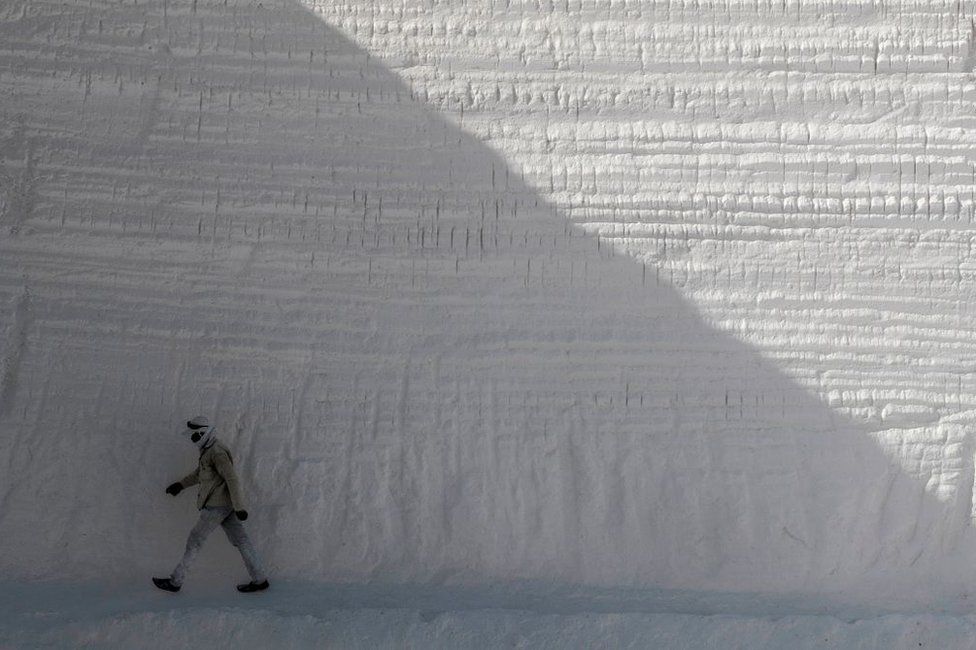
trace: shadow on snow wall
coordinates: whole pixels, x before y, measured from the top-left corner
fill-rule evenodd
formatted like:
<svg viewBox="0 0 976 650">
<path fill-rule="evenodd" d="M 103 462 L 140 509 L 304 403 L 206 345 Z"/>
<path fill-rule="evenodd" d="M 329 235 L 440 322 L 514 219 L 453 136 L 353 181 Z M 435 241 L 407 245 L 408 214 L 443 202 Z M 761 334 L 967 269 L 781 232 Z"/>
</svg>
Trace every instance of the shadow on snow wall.
<svg viewBox="0 0 976 650">
<path fill-rule="evenodd" d="M 7 58 L 3 163 L 8 185 L 1 269 L 8 305 L 2 398 L 2 564 L 11 577 L 136 577 L 175 563 L 193 515 L 188 500 L 171 502 L 161 491 L 196 462 L 192 448 L 173 433 L 188 414 L 213 413 L 244 474 L 254 518 L 248 523 L 277 575 L 328 580 L 487 582 L 516 580 L 737 590 L 834 590 L 877 579 L 883 584 L 957 574 L 970 514 L 973 478 L 967 445 L 949 499 L 938 500 L 884 456 L 869 434 L 808 394 L 749 347 L 712 327 L 654 273 L 572 227 L 492 151 L 413 97 L 409 87 L 337 31 L 295 3 L 157 3 L 91 9 L 87 3 L 8 15 L 3 31 L 20 34 Z M 87 25 L 52 58 L 24 58 L 66 32 L 72 17 Z M 229 546 L 214 538 L 199 565 L 236 566 Z"/>
</svg>

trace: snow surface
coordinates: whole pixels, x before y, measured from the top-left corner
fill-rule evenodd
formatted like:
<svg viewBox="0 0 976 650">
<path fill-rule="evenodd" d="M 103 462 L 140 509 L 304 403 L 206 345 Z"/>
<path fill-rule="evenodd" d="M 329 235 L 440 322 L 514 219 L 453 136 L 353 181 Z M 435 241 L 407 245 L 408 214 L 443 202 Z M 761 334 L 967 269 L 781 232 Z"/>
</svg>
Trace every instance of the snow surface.
<svg viewBox="0 0 976 650">
<path fill-rule="evenodd" d="M 448 588 L 402 585 L 396 587 L 306 584 L 277 585 L 259 597 L 231 596 L 208 587 L 176 596 L 126 587 L 34 583 L 20 586 L 18 596 L 0 595 L 6 625 L 0 622 L 0 647 L 52 647 L 129 648 L 216 647 L 251 648 L 308 647 L 365 648 L 600 648 L 859 649 L 976 648 L 976 617 L 943 612 L 911 615 L 892 613 L 856 620 L 804 608 L 801 603 L 765 602 L 753 597 L 731 599 L 726 595 L 632 593 L 594 590 Z M 755 607 L 766 608 L 766 616 L 744 613 Z"/>
<path fill-rule="evenodd" d="M 242 469 L 253 515 L 248 525 L 277 577 L 320 582 L 489 585 L 527 580 L 543 584 L 734 593 L 798 594 L 902 612 L 957 610 L 976 575 L 973 420 L 976 396 L 972 246 L 976 211 L 974 6 L 972 2 L 424 1 L 8 0 L 0 5 L 0 358 L 0 571 L 10 581 L 144 581 L 174 564 L 194 514 L 186 499 L 170 500 L 161 489 L 192 466 L 194 449 L 172 434 L 188 414 L 211 414 Z M 238 560 L 215 538 L 199 560 L 229 580 Z M 947 635 L 971 631 L 969 619 L 952 619 Z M 161 622 L 150 612 L 119 635 Z"/>
</svg>

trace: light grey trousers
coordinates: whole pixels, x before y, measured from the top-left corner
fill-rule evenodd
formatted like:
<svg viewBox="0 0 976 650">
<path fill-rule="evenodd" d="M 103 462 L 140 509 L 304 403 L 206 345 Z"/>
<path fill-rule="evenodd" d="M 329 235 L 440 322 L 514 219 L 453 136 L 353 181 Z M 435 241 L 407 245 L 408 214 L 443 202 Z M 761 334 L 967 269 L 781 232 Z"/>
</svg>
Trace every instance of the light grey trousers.
<svg viewBox="0 0 976 650">
<path fill-rule="evenodd" d="M 200 518 L 189 534 L 184 554 L 171 576 L 172 582 L 178 586 L 182 585 L 187 572 L 206 539 L 218 525 L 222 527 L 230 543 L 238 548 L 251 579 L 256 582 L 264 581 L 266 577 L 257 554 L 242 524 L 231 507 L 205 507 L 200 512 Z"/>
</svg>

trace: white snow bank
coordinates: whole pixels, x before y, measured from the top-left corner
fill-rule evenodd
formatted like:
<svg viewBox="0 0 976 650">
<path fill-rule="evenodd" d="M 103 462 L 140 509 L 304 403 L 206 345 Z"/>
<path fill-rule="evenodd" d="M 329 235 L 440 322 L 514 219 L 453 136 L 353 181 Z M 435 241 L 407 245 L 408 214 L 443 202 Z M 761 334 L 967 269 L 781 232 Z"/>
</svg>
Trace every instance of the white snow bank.
<svg viewBox="0 0 976 650">
<path fill-rule="evenodd" d="M 258 597 L 212 592 L 205 595 L 152 593 L 129 588 L 120 592 L 79 587 L 31 586 L 29 598 L 14 599 L 8 586 L 0 594 L 5 613 L 0 618 L 0 647 L 177 648 L 474 648 L 667 648 L 780 649 L 833 648 L 848 650 L 937 648 L 946 650 L 976 647 L 976 616 L 953 614 L 887 614 L 853 620 L 832 614 L 774 615 L 667 612 L 667 595 L 658 594 L 658 611 L 644 611 L 638 602 L 614 612 L 614 606 L 627 605 L 626 599 L 580 594 L 573 598 L 513 591 L 446 591 L 334 586 L 311 588 L 280 584 Z M 757 605 L 741 595 L 736 606 L 741 609 Z M 695 601 L 688 593 L 676 598 Z"/>
<path fill-rule="evenodd" d="M 878 3 L 653 1 L 551 3 L 247 0 L 18 0 L 0 5 L 0 573 L 13 579 L 144 580 L 175 565 L 194 515 L 189 495 L 173 500 L 162 489 L 194 466 L 195 450 L 172 432 L 187 416 L 206 412 L 234 451 L 250 502 L 248 528 L 277 576 L 325 581 L 472 583 L 518 580 L 736 591 L 853 591 L 869 604 L 910 597 L 921 606 L 976 579 L 973 527 L 976 288 L 971 3 Z M 198 565 L 238 563 L 218 534 Z"/>
</svg>

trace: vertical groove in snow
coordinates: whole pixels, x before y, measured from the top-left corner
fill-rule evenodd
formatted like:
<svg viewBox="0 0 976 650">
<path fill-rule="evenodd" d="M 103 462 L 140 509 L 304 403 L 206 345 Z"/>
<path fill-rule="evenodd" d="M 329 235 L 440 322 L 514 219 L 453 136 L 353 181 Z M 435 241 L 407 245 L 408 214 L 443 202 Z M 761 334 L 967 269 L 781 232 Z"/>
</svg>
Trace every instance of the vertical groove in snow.
<svg viewBox="0 0 976 650">
<path fill-rule="evenodd" d="M 3 347 L 0 351 L 0 421 L 6 416 L 12 407 L 18 382 L 18 373 L 28 345 L 28 336 L 32 321 L 31 294 L 29 289 L 26 285 L 21 295 L 14 299 L 12 306 L 13 317 L 10 325 L 5 333 Z"/>
<path fill-rule="evenodd" d="M 16 477 L 20 476 L 24 465 L 29 459 L 25 459 L 22 454 L 25 444 L 29 444 L 30 438 L 27 432 L 5 427 L 7 417 L 13 406 L 19 380 L 19 373 L 28 345 L 28 337 L 32 322 L 31 293 L 25 284 L 22 294 L 11 301 L 13 316 L 5 334 L 3 346 L 0 350 L 0 434 L 0 450 L 6 465 L 3 475 L 6 479 L 0 482 L 0 526 L 4 523 L 8 513 L 10 500 L 17 486 Z"/>
</svg>

